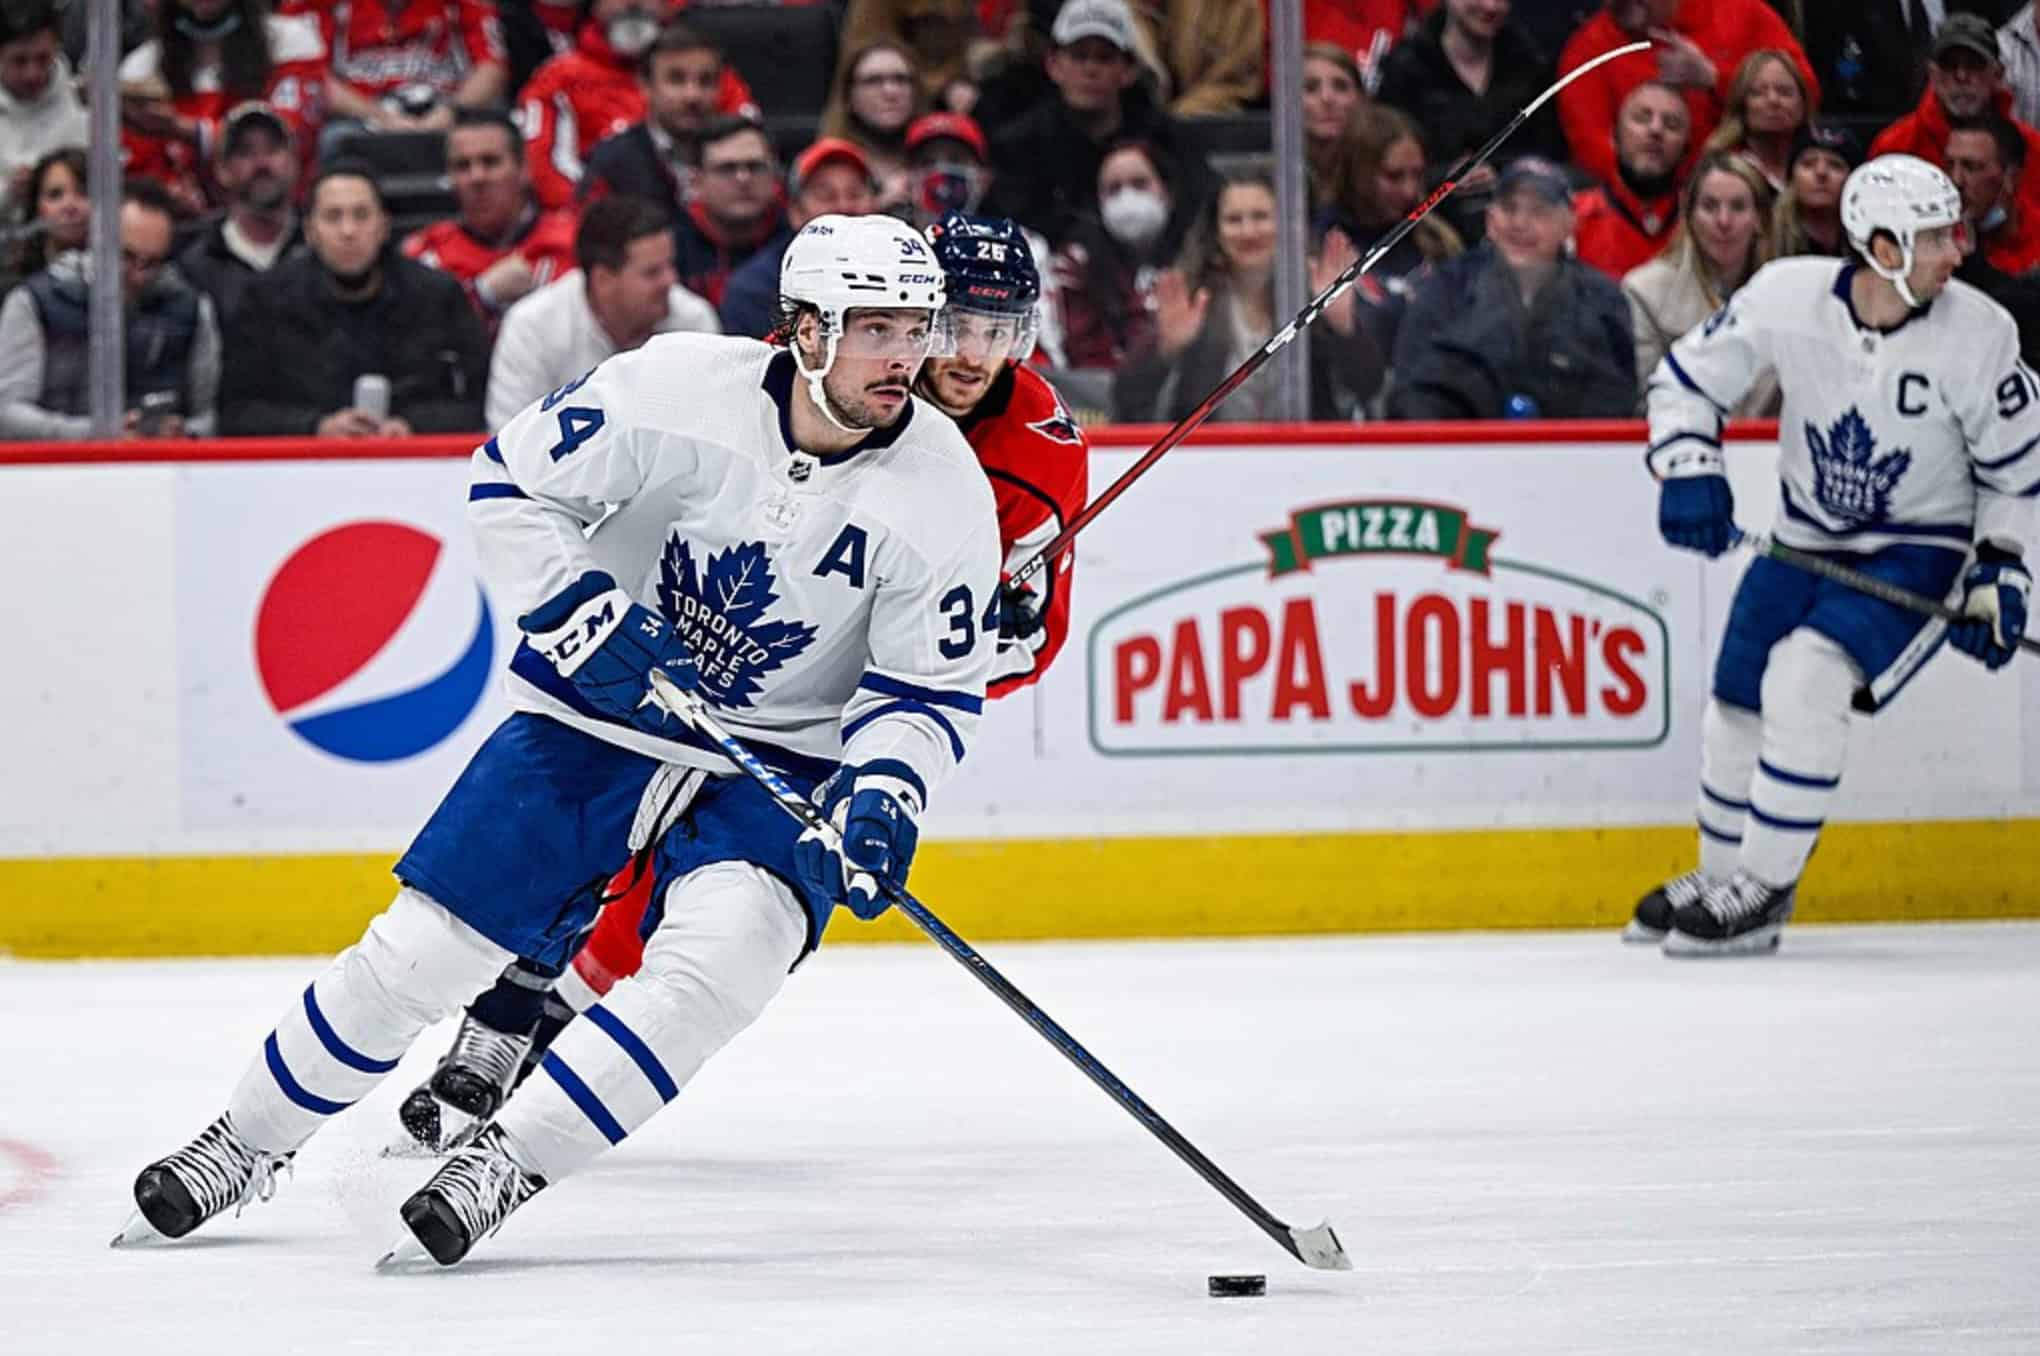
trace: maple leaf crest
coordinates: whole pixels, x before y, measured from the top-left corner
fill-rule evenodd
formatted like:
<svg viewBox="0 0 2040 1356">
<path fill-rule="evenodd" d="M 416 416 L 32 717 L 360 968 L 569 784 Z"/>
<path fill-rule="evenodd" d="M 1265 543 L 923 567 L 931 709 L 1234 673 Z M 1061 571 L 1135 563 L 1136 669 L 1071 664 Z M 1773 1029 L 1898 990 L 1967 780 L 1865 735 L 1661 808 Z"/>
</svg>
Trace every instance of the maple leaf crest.
<svg viewBox="0 0 2040 1356">
<path fill-rule="evenodd" d="M 1875 437 L 1857 409 L 1851 406 L 1824 434 L 1811 421 L 1803 427 L 1814 472 L 1816 501 L 1834 517 L 1850 525 L 1874 524 L 1888 519 L 1891 494 L 1912 463 L 1911 452 L 1903 447 L 1878 457 Z"/>
<path fill-rule="evenodd" d="M 795 619 L 766 619 L 766 613 L 779 601 L 771 560 L 762 542 L 741 543 L 709 555 L 704 569 L 698 566 L 689 543 L 677 536 L 670 537 L 662 557 L 657 593 L 660 607 L 696 656 L 704 695 L 721 706 L 751 706 L 765 676 L 801 655 L 815 639 L 817 627 Z"/>
</svg>

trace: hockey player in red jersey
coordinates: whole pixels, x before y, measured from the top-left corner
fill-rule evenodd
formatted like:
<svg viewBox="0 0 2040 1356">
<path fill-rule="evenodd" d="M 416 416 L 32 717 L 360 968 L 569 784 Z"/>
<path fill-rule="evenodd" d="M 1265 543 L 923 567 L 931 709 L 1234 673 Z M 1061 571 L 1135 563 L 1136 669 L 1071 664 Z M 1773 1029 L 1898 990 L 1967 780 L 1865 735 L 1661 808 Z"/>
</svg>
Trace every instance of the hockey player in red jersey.
<svg viewBox="0 0 2040 1356">
<path fill-rule="evenodd" d="M 955 353 L 923 363 L 914 393 L 951 415 L 974 450 L 994 490 L 1002 559 L 1000 639 L 986 693 L 994 699 L 1037 681 L 1061 650 L 1068 624 L 1073 557 L 1066 551 L 1026 587 L 1009 582 L 1015 570 L 1053 538 L 1087 501 L 1089 444 L 1051 385 L 1026 364 L 1034 343 L 1041 281 L 1021 228 L 1013 221 L 952 213 L 927 231 L 947 284 L 946 316 L 955 336 Z M 467 1011 L 453 1045 L 430 1079 L 405 1098 L 399 1117 L 412 1136 L 431 1147 L 451 1148 L 488 1121 L 520 1075 L 572 1016 L 590 1006 L 642 962 L 642 925 L 651 893 L 651 872 L 634 865 L 618 873 L 591 936 L 564 973 L 555 978 L 518 963 Z M 641 836 L 654 844 L 665 825 L 653 824 Z"/>
</svg>

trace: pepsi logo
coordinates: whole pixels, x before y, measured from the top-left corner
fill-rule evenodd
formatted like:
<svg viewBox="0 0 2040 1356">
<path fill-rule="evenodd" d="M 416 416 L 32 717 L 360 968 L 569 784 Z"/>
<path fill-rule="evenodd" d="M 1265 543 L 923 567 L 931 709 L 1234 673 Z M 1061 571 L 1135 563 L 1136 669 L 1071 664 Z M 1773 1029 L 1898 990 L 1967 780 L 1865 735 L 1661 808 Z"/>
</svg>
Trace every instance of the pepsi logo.
<svg viewBox="0 0 2040 1356">
<path fill-rule="evenodd" d="M 491 615 L 479 585 L 465 569 L 448 561 L 442 540 L 413 526 L 367 520 L 336 526 L 304 542 L 283 561 L 265 587 L 256 618 L 255 657 L 261 685 L 272 707 L 296 735 L 327 754 L 353 762 L 385 763 L 421 754 L 448 738 L 471 714 L 485 693 L 494 655 Z"/>
</svg>

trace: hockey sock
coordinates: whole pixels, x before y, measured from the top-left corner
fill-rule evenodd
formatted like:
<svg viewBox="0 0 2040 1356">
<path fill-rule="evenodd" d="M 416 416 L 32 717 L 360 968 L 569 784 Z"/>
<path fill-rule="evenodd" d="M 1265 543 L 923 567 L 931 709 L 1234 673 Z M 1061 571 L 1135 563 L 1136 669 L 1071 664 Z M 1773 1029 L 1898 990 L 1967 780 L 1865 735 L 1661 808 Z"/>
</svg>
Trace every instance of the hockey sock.
<svg viewBox="0 0 2040 1356">
<path fill-rule="evenodd" d="M 1764 724 L 1757 713 L 1725 703 L 1718 697 L 1711 699 L 1703 715 L 1700 790 L 1698 799 L 1699 861 L 1702 872 L 1710 879 L 1728 879 L 1736 869 L 1744 836 L 1750 786 L 1759 755 Z"/>
<path fill-rule="evenodd" d="M 455 1010 L 461 1001 L 500 972 L 512 957 L 422 894 L 405 887 L 390 908 L 373 920 L 360 942 L 339 954 L 281 1017 L 231 1095 L 228 1110 L 238 1131 L 254 1146 L 277 1154 L 295 1150 L 331 1117 L 361 1099 L 390 1071 L 424 1028 Z"/>
<path fill-rule="evenodd" d="M 806 942 L 807 918 L 783 881 L 748 863 L 725 862 L 698 869 L 671 887 L 667 912 L 646 951 L 644 965 L 566 1027 L 496 1120 L 539 1173 L 554 1183 L 634 1131 L 676 1096 L 707 1059 L 753 1021 L 779 989 Z"/>
<path fill-rule="evenodd" d="M 491 988 L 469 1005 L 468 1012 L 476 1020 L 495 1031 L 508 1035 L 528 1034 L 540 1020 L 547 996 L 560 973 L 521 958 L 506 969 Z"/>
<path fill-rule="evenodd" d="M 1762 685 L 1762 751 L 1751 785 L 1749 815 L 1740 857 L 1741 866 L 1766 886 L 1781 887 L 1796 883 L 1817 840 L 1839 782 L 1846 754 L 1851 697 L 1863 680 L 1856 664 L 1833 639 L 1803 627 L 1790 633 L 1773 648 Z"/>
</svg>

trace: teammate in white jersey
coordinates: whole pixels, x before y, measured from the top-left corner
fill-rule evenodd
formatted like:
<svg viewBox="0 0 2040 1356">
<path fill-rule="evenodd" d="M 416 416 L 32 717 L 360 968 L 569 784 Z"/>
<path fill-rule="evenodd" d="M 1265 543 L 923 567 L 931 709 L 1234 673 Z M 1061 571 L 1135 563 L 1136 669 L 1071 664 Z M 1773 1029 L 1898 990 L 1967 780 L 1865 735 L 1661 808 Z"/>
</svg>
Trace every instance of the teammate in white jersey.
<svg viewBox="0 0 2040 1356">
<path fill-rule="evenodd" d="M 1886 706 L 1945 639 L 1995 669 L 2010 660 L 2025 626 L 2031 577 L 2023 561 L 2033 497 L 2040 492 L 2040 383 L 2022 362 L 2012 317 L 1982 293 L 1950 277 L 1960 260 L 1961 197 L 1941 170 L 1910 156 L 1891 155 L 1857 168 L 1845 184 L 1841 214 L 1856 260 L 1793 258 L 1768 264 L 1711 319 L 1676 342 L 1653 374 L 1648 391 L 1649 467 L 1661 479 L 1660 530 L 1671 544 L 1717 556 L 1732 544 L 1733 506 L 1720 445 L 1722 421 L 1762 369 L 1775 368 L 1781 383 L 1778 542 L 1823 554 L 1936 601 L 1946 598 L 1972 619 L 1951 627 L 1763 556 L 1752 562 L 1734 597 L 1703 722 L 1698 868 L 1645 895 L 1624 935 L 1682 955 L 1775 950 L 1799 880 L 1840 781 L 1852 711 L 1868 715 Z"/>
<path fill-rule="evenodd" d="M 926 799 L 963 757 L 980 711 L 998 624 L 999 545 L 991 490 L 956 425 L 910 395 L 913 377 L 943 334 L 943 275 L 922 237 L 893 218 L 821 216 L 790 244 L 780 274 L 789 346 L 695 335 L 659 337 L 526 408 L 475 454 L 470 506 L 484 570 L 526 633 L 510 665 L 513 713 L 483 744 L 397 866 L 398 897 L 281 1018 L 214 1123 L 192 1144 L 143 1170 L 134 1187 L 138 1212 L 115 1242 L 184 1235 L 221 1210 L 270 1193 L 275 1170 L 326 1121 L 374 1088 L 422 1030 L 489 985 L 514 956 L 562 961 L 593 919 L 599 887 L 646 836 L 655 841 L 656 915 L 641 967 L 566 1031 L 491 1124 L 403 1205 L 402 1220 L 421 1249 L 450 1265 L 535 1191 L 575 1171 L 647 1120 L 761 1010 L 817 940 L 834 905 L 875 918 L 907 876 Z M 841 857 L 828 852 L 695 732 L 647 699 L 654 670 L 699 693 L 766 763 L 816 799 L 845 833 Z"/>
</svg>

